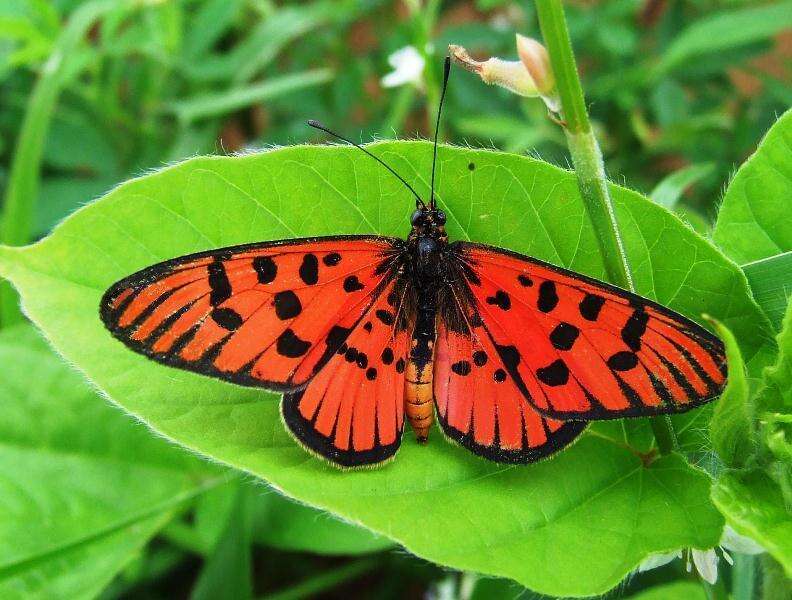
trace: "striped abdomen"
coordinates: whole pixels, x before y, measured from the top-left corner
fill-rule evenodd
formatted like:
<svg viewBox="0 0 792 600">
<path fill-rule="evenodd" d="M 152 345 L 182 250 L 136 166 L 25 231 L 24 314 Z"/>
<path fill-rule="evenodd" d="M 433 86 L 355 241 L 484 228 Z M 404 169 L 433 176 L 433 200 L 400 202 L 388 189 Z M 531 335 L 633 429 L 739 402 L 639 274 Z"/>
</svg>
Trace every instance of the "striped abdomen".
<svg viewBox="0 0 792 600">
<path fill-rule="evenodd" d="M 421 442 L 426 441 L 428 433 L 433 421 L 433 376 L 434 346 L 436 334 L 435 325 L 436 310 L 432 304 L 419 307 L 415 328 L 413 332 L 408 363 L 405 375 L 405 413 L 416 435 L 417 440 Z"/>
</svg>

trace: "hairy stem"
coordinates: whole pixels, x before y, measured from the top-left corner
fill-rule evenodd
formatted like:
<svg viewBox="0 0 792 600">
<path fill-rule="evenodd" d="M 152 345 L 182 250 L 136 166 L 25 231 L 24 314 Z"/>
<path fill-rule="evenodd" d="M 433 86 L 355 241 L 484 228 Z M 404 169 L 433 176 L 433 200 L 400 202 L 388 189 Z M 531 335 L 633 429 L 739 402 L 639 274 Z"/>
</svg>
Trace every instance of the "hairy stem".
<svg viewBox="0 0 792 600">
<path fill-rule="evenodd" d="M 580 191 L 586 210 L 594 228 L 608 279 L 622 288 L 634 291 L 629 265 L 620 235 L 610 194 L 601 151 L 591 126 L 568 32 L 561 0 L 536 0 L 539 23 L 556 80 L 557 89 L 561 102 L 561 115 L 564 121 L 565 132 Z M 676 442 L 671 422 L 667 416 L 651 418 L 651 425 L 661 454 L 667 454 L 675 448 Z"/>
</svg>

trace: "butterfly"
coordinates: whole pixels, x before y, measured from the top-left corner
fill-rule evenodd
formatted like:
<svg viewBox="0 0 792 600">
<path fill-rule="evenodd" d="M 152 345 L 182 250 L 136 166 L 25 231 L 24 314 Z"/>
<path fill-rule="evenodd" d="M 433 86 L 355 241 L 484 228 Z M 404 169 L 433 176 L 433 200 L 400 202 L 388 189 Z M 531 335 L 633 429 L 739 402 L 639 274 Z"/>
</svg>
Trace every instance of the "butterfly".
<svg viewBox="0 0 792 600">
<path fill-rule="evenodd" d="M 355 146 L 382 164 L 411 191 L 417 200 L 406 239 L 368 235 L 345 235 L 271 241 L 216 249 L 160 262 L 112 284 L 101 300 L 100 317 L 111 333 L 130 348 L 160 363 L 238 384 L 283 392 L 281 411 L 286 427 L 305 449 L 343 468 L 367 466 L 389 461 L 399 448 L 406 419 L 420 442 L 426 442 L 435 417 L 446 436 L 479 456 L 501 463 L 531 463 L 570 445 L 590 421 L 683 412 L 715 398 L 722 391 L 726 376 L 725 350 L 719 339 L 698 324 L 655 302 L 609 284 L 509 250 L 482 244 L 449 240 L 445 228 L 446 216 L 433 195 L 438 135 L 435 139 L 430 199 L 425 203 L 409 184 L 380 159 L 361 146 L 311 120 L 309 124 Z M 447 59 L 438 122 L 449 71 Z"/>
</svg>

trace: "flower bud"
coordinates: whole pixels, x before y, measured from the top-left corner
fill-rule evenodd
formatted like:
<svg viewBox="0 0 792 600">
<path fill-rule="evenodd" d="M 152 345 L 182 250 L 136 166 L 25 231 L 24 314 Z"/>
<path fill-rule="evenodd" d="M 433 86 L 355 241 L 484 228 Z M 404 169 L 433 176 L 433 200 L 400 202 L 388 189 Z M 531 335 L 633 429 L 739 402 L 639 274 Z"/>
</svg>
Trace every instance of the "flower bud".
<svg viewBox="0 0 792 600">
<path fill-rule="evenodd" d="M 485 61 L 477 61 L 471 58 L 464 47 L 449 44 L 449 50 L 453 59 L 464 68 L 479 75 L 484 83 L 498 85 L 507 89 L 516 94 L 527 97 L 539 97 L 539 92 L 531 76 L 520 61 L 508 61 L 493 57 Z"/>
<path fill-rule="evenodd" d="M 517 34 L 516 39 L 517 49 L 521 60 L 509 61 L 494 57 L 484 61 L 477 61 L 471 58 L 465 48 L 455 45 L 449 45 L 449 51 L 455 62 L 466 69 L 479 75 L 484 83 L 499 85 L 518 95 L 526 97 L 541 97 L 550 111 L 559 114 L 560 104 L 555 87 L 555 80 L 546 49 L 538 42 L 530 38 Z"/>
<path fill-rule="evenodd" d="M 534 39 L 524 36 L 518 33 L 516 36 L 516 43 L 518 54 L 522 63 L 525 67 L 533 80 L 537 88 L 541 94 L 549 94 L 553 92 L 555 87 L 555 81 L 549 58 L 547 51 L 543 45 Z"/>
</svg>

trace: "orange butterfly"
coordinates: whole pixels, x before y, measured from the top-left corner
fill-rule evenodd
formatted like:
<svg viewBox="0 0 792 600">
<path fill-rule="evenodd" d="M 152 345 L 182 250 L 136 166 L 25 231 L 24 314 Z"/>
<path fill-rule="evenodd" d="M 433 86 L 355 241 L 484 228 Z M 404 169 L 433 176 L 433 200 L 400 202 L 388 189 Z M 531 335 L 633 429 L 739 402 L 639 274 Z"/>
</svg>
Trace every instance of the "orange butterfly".
<svg viewBox="0 0 792 600">
<path fill-rule="evenodd" d="M 476 454 L 501 463 L 529 463 L 569 445 L 591 420 L 682 412 L 715 398 L 724 388 L 726 368 L 723 343 L 699 325 L 654 302 L 605 283 L 507 250 L 481 244 L 447 241 L 444 212 L 435 206 L 433 162 L 431 199 L 426 204 L 398 174 L 365 149 L 313 122 L 308 123 L 362 149 L 398 177 L 418 199 L 407 240 L 375 236 L 338 236 L 265 242 L 208 251 L 155 264 L 114 284 L 101 300 L 101 318 L 111 333 L 129 347 L 161 363 L 245 385 L 285 392 L 281 405 L 284 422 L 302 446 L 342 467 L 377 464 L 394 456 L 400 446 L 405 414 L 419 441 L 426 441 L 435 414 L 445 434 Z"/>
</svg>

